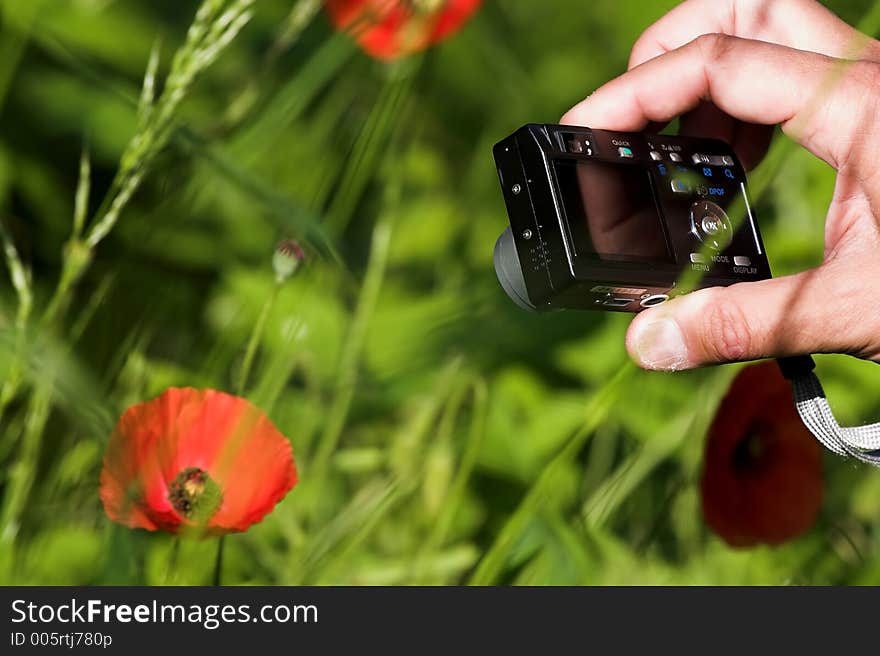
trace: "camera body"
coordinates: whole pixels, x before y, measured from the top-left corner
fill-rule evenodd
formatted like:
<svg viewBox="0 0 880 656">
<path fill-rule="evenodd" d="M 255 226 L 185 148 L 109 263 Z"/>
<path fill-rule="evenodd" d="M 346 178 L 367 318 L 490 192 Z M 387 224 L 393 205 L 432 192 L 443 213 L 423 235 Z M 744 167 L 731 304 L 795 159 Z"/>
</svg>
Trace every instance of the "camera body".
<svg viewBox="0 0 880 656">
<path fill-rule="evenodd" d="M 494 258 L 498 279 L 509 297 L 526 310 L 585 309 L 636 312 L 662 303 L 680 289 L 682 279 L 693 289 L 766 279 L 771 276 L 761 236 L 747 197 L 745 172 L 730 146 L 718 140 L 640 133 L 622 133 L 573 126 L 528 124 L 494 146 L 494 155 L 511 225 L 496 242 Z"/>
</svg>

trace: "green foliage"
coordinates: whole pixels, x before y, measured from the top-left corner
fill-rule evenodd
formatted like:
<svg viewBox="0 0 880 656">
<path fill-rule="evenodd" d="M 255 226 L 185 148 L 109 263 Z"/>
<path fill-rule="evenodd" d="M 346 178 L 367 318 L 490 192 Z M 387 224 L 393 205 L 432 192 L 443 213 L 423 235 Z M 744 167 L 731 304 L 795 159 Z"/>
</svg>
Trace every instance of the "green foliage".
<svg viewBox="0 0 880 656">
<path fill-rule="evenodd" d="M 60 2 L 0 2 L 0 243 L 4 256 L 0 318 L 0 582 L 30 584 L 210 583 L 217 545 L 115 526 L 103 514 L 97 488 L 104 445 L 121 410 L 173 386 L 212 387 L 247 396 L 265 410 L 293 445 L 301 482 L 262 523 L 225 541 L 224 583 L 491 584 L 720 584 L 877 583 L 880 579 L 880 476 L 831 457 L 826 460 L 827 497 L 818 524 L 808 535 L 781 548 L 736 552 L 708 533 L 700 517 L 698 486 L 704 433 L 734 371 L 731 367 L 671 376 L 638 372 L 627 361 L 623 340 L 627 317 L 580 313 L 528 316 L 511 305 L 494 281 L 491 247 L 506 222 L 490 151 L 493 142 L 526 121 L 555 121 L 570 105 L 624 69 L 633 39 L 675 2 L 490 0 L 454 39 L 404 62 L 381 64 L 360 53 L 347 35 L 335 33 L 315 0 L 260 0 Z M 780 140 L 755 176 L 756 205 L 775 272 L 787 274 L 821 260 L 824 213 L 834 185 L 833 170 Z M 840 356 L 820 358 L 820 372 L 836 411 L 850 424 L 880 417 L 877 366 Z M 292 238 L 306 246 L 307 258 L 287 281 L 277 279 L 271 263 L 277 242 Z M 871 2 L 838 0 L 827 4 L 856 22 Z"/>
</svg>

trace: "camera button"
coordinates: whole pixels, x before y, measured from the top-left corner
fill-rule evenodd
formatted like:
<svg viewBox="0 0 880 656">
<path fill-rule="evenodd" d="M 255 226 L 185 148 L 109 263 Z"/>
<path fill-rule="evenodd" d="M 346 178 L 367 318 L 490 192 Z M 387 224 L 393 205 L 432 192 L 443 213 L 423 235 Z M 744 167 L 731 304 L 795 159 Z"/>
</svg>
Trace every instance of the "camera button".
<svg viewBox="0 0 880 656">
<path fill-rule="evenodd" d="M 690 253 L 690 261 L 695 264 L 701 264 L 706 262 L 706 257 L 699 253 Z"/>
<path fill-rule="evenodd" d="M 733 232 L 730 221 L 723 209 L 716 204 L 708 201 L 702 201 L 694 204 L 691 209 L 691 217 L 692 231 L 695 236 L 714 250 L 720 250 L 726 247 L 732 238 Z"/>
<path fill-rule="evenodd" d="M 724 230 L 725 226 L 724 221 L 719 217 L 715 215 L 708 215 L 702 218 L 701 225 L 703 232 L 709 235 L 716 235 Z"/>
<path fill-rule="evenodd" d="M 632 149 L 628 147 L 618 147 L 618 153 L 621 158 L 633 158 L 634 156 Z"/>
<path fill-rule="evenodd" d="M 672 152 L 669 155 L 671 161 L 676 162 L 681 162 L 682 160 L 681 156 L 678 153 Z"/>
<path fill-rule="evenodd" d="M 650 156 L 652 160 L 658 161 L 662 160 L 662 156 L 659 152 L 655 151 L 650 151 Z"/>
<path fill-rule="evenodd" d="M 746 267 L 751 266 L 751 258 L 744 256 L 734 256 L 733 261 L 734 259 L 734 265 L 738 266 L 742 266 Z"/>
<path fill-rule="evenodd" d="M 671 188 L 674 193 L 690 193 L 690 185 L 684 180 L 680 178 L 676 178 L 671 181 Z"/>
</svg>

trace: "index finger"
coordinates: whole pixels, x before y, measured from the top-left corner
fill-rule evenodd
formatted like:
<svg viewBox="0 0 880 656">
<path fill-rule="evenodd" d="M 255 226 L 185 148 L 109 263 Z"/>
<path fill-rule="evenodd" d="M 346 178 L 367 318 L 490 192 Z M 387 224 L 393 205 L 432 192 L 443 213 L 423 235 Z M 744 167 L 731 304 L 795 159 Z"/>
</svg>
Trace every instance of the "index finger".
<svg viewBox="0 0 880 656">
<path fill-rule="evenodd" d="M 633 68 L 657 56 L 680 47 L 703 34 L 717 33 L 774 43 L 801 50 L 811 51 L 837 58 L 880 60 L 880 42 L 863 35 L 821 4 L 812 0 L 685 0 L 644 31 L 633 47 L 628 68 Z"/>
<path fill-rule="evenodd" d="M 847 161 L 850 149 L 858 139 L 878 130 L 870 118 L 871 103 L 864 102 L 880 85 L 880 66 L 866 62 L 846 62 L 815 53 L 796 50 L 779 45 L 716 34 L 702 36 L 682 47 L 648 61 L 606 84 L 567 113 L 561 122 L 622 131 L 640 131 L 650 122 L 664 123 L 696 107 L 701 100 L 708 100 L 732 117 L 752 123 L 768 125 L 780 124 L 785 132 L 820 158 L 838 168 Z"/>
</svg>

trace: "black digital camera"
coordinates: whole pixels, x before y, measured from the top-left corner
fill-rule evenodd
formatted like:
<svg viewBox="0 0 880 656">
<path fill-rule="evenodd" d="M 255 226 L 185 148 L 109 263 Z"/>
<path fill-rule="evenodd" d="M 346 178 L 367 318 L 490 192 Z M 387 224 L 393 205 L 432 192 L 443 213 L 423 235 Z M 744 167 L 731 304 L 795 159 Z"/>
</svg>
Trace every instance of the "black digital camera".
<svg viewBox="0 0 880 656">
<path fill-rule="evenodd" d="M 495 146 L 494 155 L 511 225 L 496 241 L 494 256 L 495 271 L 505 292 L 518 305 L 528 310 L 593 309 L 633 312 L 661 304 L 681 289 L 680 280 L 691 279 L 688 290 L 770 278 L 770 271 L 761 236 L 748 201 L 745 172 L 728 144 L 715 140 L 642 133 L 620 133 L 573 126 L 528 124 Z"/>
</svg>

